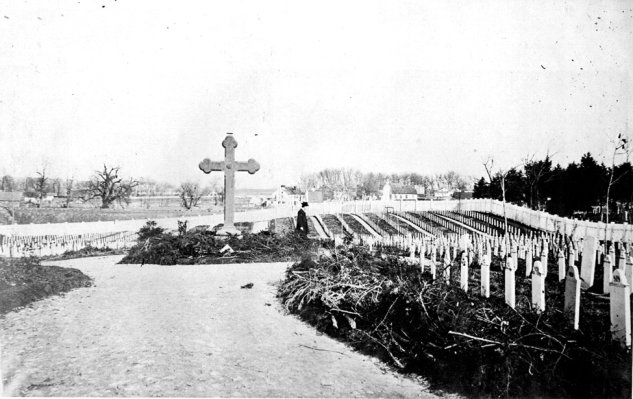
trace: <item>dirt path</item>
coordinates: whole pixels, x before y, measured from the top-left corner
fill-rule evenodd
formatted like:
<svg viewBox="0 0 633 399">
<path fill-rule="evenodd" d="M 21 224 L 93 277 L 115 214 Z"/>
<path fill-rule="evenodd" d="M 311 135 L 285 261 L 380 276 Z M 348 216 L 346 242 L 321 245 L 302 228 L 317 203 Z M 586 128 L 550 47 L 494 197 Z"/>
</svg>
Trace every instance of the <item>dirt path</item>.
<svg viewBox="0 0 633 399">
<path fill-rule="evenodd" d="M 49 298 L 0 320 L 2 349 L 2 373 L 5 395 L 40 396 L 102 396 L 237 397 L 437 397 L 426 392 L 421 383 L 383 371 L 373 359 L 351 351 L 348 347 L 321 334 L 292 316 L 284 314 L 276 299 L 271 283 L 281 279 L 286 264 L 215 265 L 187 266 L 115 265 L 120 256 L 53 262 L 57 265 L 78 268 L 95 279 L 95 287 L 75 290 L 62 297 Z M 239 289 L 247 283 L 254 283 L 253 289 Z"/>
</svg>

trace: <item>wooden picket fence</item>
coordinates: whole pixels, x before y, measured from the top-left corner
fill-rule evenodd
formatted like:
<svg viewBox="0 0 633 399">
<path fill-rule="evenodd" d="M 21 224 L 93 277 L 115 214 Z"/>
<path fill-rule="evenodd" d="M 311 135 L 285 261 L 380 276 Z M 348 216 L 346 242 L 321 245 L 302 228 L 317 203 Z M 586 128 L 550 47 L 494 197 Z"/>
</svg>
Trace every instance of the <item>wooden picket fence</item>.
<svg viewBox="0 0 633 399">
<path fill-rule="evenodd" d="M 49 256 L 60 255 L 68 251 L 78 251 L 84 248 L 89 247 L 101 249 L 105 248 L 118 249 L 129 248 L 135 245 L 137 240 L 137 234 L 134 232 L 95 233 L 70 235 L 23 236 L 2 236 L 0 239 L 0 256 L 7 257 L 40 256 Z"/>
</svg>

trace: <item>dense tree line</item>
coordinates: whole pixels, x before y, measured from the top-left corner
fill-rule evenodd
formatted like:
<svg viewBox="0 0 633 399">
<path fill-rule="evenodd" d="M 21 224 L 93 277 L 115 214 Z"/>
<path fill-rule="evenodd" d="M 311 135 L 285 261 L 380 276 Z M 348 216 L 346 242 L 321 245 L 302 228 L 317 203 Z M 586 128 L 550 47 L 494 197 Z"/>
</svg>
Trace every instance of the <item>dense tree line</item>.
<svg viewBox="0 0 633 399">
<path fill-rule="evenodd" d="M 611 213 L 622 215 L 624 210 L 630 209 L 633 199 L 633 169 L 629 161 L 611 167 L 597 162 L 590 153 L 585 153 L 578 163 L 574 162 L 565 167 L 559 165 L 553 166 L 549 155 L 543 160 L 528 160 L 520 167 L 510 169 L 505 177 L 506 201 L 563 216 L 571 216 L 581 213 L 589 216 L 594 206 L 605 206 L 608 194 Z M 473 198 L 490 198 L 502 200 L 502 173 L 498 172 L 482 178 L 474 185 Z M 600 218 L 598 215 L 591 218 Z"/>
</svg>

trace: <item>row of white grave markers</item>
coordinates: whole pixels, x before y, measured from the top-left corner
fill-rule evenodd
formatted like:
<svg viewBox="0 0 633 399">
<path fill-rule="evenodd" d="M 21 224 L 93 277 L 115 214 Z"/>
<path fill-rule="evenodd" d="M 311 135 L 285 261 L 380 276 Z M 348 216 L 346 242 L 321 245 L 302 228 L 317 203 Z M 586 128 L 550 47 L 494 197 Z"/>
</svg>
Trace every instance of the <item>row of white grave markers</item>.
<svg viewBox="0 0 633 399">
<path fill-rule="evenodd" d="M 579 241 L 558 235 L 531 232 L 529 236 L 524 234 L 495 235 L 491 237 L 486 237 L 476 234 L 462 237 L 466 242 L 458 246 L 466 251 L 466 260 L 460 260 L 462 266 L 460 284 L 467 291 L 468 285 L 461 276 L 467 276 L 467 267 L 472 263 L 472 258 L 477 258 L 482 270 L 482 295 L 489 296 L 489 264 L 485 264 L 484 248 L 488 248 L 493 255 L 506 259 L 504 272 L 506 289 L 505 295 L 507 304 L 514 307 L 516 302 L 514 287 L 515 286 L 516 262 L 519 258 L 526 260 L 526 277 L 532 278 L 532 304 L 537 311 L 545 311 L 545 279 L 548 273 L 548 259 L 550 254 L 557 257 L 557 274 L 560 281 L 565 280 L 566 290 L 565 309 L 575 329 L 579 326 L 578 314 L 581 289 L 585 290 L 593 286 L 595 273 L 596 255 L 602 255 L 604 259 L 602 291 L 611 297 L 614 334 L 620 332 L 620 336 L 629 346 L 631 341 L 630 312 L 630 303 L 623 297 L 630 294 L 633 283 L 633 259 L 625 252 L 631 248 L 631 243 L 618 243 L 619 255 L 616 259 L 614 245 L 610 245 L 608 253 L 592 236 Z M 394 246 L 404 250 L 415 251 L 426 254 L 434 253 L 433 260 L 438 255 L 445 265 L 454 260 L 457 244 L 456 235 L 429 238 L 413 237 L 409 234 L 378 239 L 367 237 L 361 241 L 371 245 Z M 444 267 L 443 279 L 448 282 L 450 278 L 450 269 Z M 436 262 L 431 262 L 431 274 L 435 279 L 437 270 Z M 576 264 L 580 262 L 580 274 Z"/>
<path fill-rule="evenodd" d="M 448 235 L 445 232 L 439 229 L 434 225 L 425 220 L 424 216 L 418 213 L 406 212 L 396 212 L 397 215 L 407 220 L 422 229 L 436 237 Z"/>
<path fill-rule="evenodd" d="M 627 275 L 625 269 L 619 268 L 613 271 L 613 277 L 609 283 L 610 313 L 613 337 L 624 342 L 627 346 L 631 346 L 631 328 L 630 305 L 631 286 L 627 281 Z M 564 310 L 574 328 L 578 330 L 580 321 L 579 316 L 582 280 L 575 265 L 570 265 L 565 276 L 565 295 Z M 543 312 L 545 308 L 545 279 L 547 272 L 546 259 L 534 261 L 532 271 L 532 306 L 538 312 Z M 517 253 L 513 251 L 511 256 L 507 257 L 504 268 L 504 291 L 506 303 L 514 309 L 516 302 L 515 282 Z M 490 258 L 489 254 L 484 254 L 478 259 L 481 259 L 481 295 L 488 298 L 490 294 Z M 470 263 L 467 261 L 466 254 L 462 253 L 460 261 L 460 287 L 466 291 L 468 290 L 468 267 Z M 431 251 L 431 272 L 434 277 L 435 262 L 434 251 Z M 443 258 L 442 267 L 447 268 L 447 259 Z M 586 249 L 591 251 L 591 246 L 587 245 Z M 424 269 L 424 263 L 422 263 L 422 272 Z M 424 262 L 423 257 L 420 262 Z M 445 272 L 447 277 L 449 272 Z"/>
<path fill-rule="evenodd" d="M 0 240 L 0 256 L 5 257 L 20 257 L 33 255 L 38 256 L 47 256 L 60 255 L 67 251 L 77 251 L 89 246 L 96 248 L 107 248 L 116 249 L 129 248 L 136 244 L 137 238 L 137 234 L 133 232 L 116 232 L 114 233 L 95 233 L 79 235 L 63 235 L 57 236 L 53 235 L 43 236 L 2 236 Z"/>
<path fill-rule="evenodd" d="M 454 212 L 448 211 L 442 215 L 458 221 L 461 223 L 488 235 L 493 235 L 498 233 L 499 229 L 488 223 L 483 220 L 478 219 L 472 215 L 470 211 L 464 212 Z"/>
<path fill-rule="evenodd" d="M 426 270 L 427 264 L 433 279 L 437 278 L 438 265 L 442 273 L 442 281 L 450 283 L 450 266 L 456 259 L 457 253 L 461 249 L 459 285 L 464 291 L 468 291 L 468 269 L 475 258 L 481 269 L 481 285 L 480 294 L 485 297 L 490 297 L 490 269 L 491 249 L 495 248 L 494 243 L 499 244 L 509 240 L 490 240 L 475 236 L 462 235 L 459 240 L 444 237 L 419 239 L 408 236 L 391 237 L 380 239 L 368 236 L 361 240 L 371 248 L 375 246 L 390 246 L 409 251 L 409 260 L 413 260 L 417 252 L 422 273 Z M 516 304 L 516 265 L 521 254 L 530 266 L 525 276 L 531 278 L 531 301 L 534 311 L 543 312 L 546 306 L 545 289 L 545 279 L 547 275 L 547 256 L 549 245 L 546 240 L 536 240 L 537 242 L 527 239 L 525 248 L 513 246 L 504 251 L 502 244 L 496 255 L 505 257 L 504 270 L 504 292 L 506 304 L 514 308 Z M 608 255 L 606 259 L 605 275 L 610 301 L 612 330 L 614 337 L 623 341 L 627 346 L 631 346 L 631 331 L 630 306 L 631 284 L 626 280 L 631 272 L 624 267 L 633 267 L 633 260 L 619 263 L 622 267 L 612 270 Z M 579 315 L 579 307 L 583 280 L 572 257 L 571 265 L 565 264 L 566 269 L 562 274 L 565 281 L 565 295 L 564 310 L 574 328 L 578 329 L 580 324 Z M 583 247 L 585 251 L 584 259 L 595 259 L 591 254 L 596 248 L 588 241 Z M 561 259 L 562 251 L 559 251 L 559 277 L 562 264 Z M 584 269 L 591 270 L 591 266 L 584 265 Z M 430 262 L 425 261 L 426 255 L 430 256 Z"/>
<path fill-rule="evenodd" d="M 359 218 L 360 218 L 371 228 L 379 235 L 383 237 L 390 235 L 388 234 L 365 214 L 360 213 L 356 214 Z"/>
<path fill-rule="evenodd" d="M 383 220 L 394 229 L 398 232 L 399 235 L 407 236 L 409 233 L 408 229 L 403 225 L 406 223 L 396 220 L 392 219 L 393 216 L 388 213 L 387 213 L 383 215 Z"/>
</svg>

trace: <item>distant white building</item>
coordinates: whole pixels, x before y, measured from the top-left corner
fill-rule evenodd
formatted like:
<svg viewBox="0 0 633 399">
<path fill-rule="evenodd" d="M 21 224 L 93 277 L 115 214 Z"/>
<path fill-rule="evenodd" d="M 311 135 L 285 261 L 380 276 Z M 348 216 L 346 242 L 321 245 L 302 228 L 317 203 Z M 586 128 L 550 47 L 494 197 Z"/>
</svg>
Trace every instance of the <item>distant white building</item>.
<svg viewBox="0 0 633 399">
<path fill-rule="evenodd" d="M 452 196 L 454 191 L 447 188 L 441 188 L 434 191 L 433 198 L 435 200 L 448 200 L 452 199 Z"/>
<path fill-rule="evenodd" d="M 392 185 L 388 180 L 383 188 L 382 201 L 393 200 L 417 200 L 418 197 L 418 193 L 415 186 L 411 186 L 394 183 Z"/>
<path fill-rule="evenodd" d="M 280 204 L 284 204 L 294 206 L 300 206 L 302 201 L 304 200 L 304 194 L 299 188 L 295 186 L 291 187 L 283 185 L 273 193 L 273 198 L 276 202 Z"/>
</svg>

